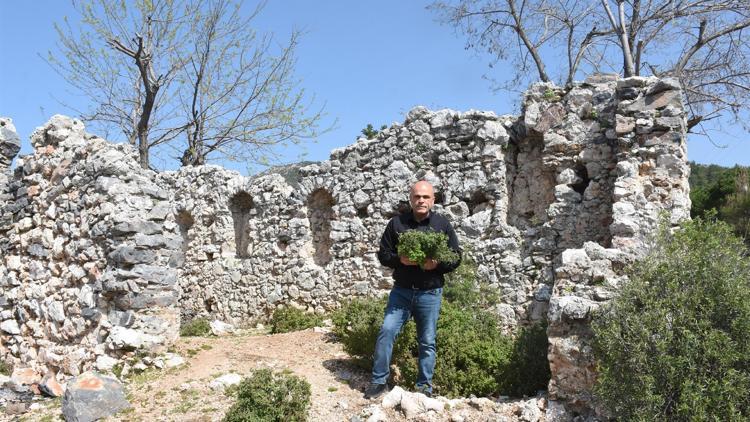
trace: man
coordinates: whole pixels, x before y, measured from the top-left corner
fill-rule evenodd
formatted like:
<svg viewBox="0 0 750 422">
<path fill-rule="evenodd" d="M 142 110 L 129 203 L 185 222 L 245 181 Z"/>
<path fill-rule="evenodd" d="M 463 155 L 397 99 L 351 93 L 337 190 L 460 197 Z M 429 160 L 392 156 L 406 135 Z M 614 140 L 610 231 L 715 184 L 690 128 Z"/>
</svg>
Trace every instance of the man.
<svg viewBox="0 0 750 422">
<path fill-rule="evenodd" d="M 392 218 L 383 233 L 378 254 L 379 262 L 393 269 L 394 286 L 390 293 L 383 324 L 380 330 L 375 348 L 374 362 L 371 382 L 365 392 L 365 399 L 377 398 L 387 391 L 386 382 L 388 378 L 393 344 L 403 325 L 413 316 L 416 323 L 419 353 L 417 391 L 430 396 L 432 392 L 432 380 L 436 357 L 435 338 L 444 282 L 444 275 L 456 269 L 461 259 L 454 263 L 441 263 L 428 258 L 421 267 L 406 257 L 398 256 L 397 250 L 399 234 L 408 230 L 433 231 L 443 232 L 447 235 L 449 247 L 460 254 L 458 239 L 452 227 L 445 217 L 431 212 L 434 202 L 434 190 L 431 184 L 425 181 L 419 181 L 410 189 L 410 199 L 411 211 Z"/>
</svg>

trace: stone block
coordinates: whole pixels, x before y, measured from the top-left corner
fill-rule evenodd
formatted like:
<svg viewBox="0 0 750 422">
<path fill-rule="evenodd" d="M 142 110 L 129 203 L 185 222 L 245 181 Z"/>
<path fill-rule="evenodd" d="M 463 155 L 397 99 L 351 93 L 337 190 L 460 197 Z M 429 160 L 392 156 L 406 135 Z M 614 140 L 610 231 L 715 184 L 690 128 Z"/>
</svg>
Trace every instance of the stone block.
<svg viewBox="0 0 750 422">
<path fill-rule="evenodd" d="M 140 250 L 130 246 L 120 246 L 109 254 L 109 258 L 118 264 L 134 265 L 135 264 L 149 264 L 155 262 L 157 258 L 156 252 L 149 250 Z"/>
<path fill-rule="evenodd" d="M 13 319 L 9 319 L 11 320 L 6 320 L 0 323 L 0 330 L 8 334 L 13 335 L 18 335 L 21 333 L 20 328 L 17 321 Z"/>
<path fill-rule="evenodd" d="M 104 376 L 94 372 L 87 372 L 73 379 L 68 383 L 62 402 L 62 413 L 66 421 L 73 422 L 90 422 L 106 418 L 131 407 L 125 396 L 124 388 L 116 379 Z"/>
</svg>

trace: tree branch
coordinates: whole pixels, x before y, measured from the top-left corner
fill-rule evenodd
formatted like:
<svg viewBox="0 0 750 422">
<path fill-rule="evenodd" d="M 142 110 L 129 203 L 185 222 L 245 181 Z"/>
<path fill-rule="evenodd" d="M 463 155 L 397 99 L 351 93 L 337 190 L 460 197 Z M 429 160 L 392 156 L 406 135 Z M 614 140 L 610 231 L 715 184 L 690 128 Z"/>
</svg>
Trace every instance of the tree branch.
<svg viewBox="0 0 750 422">
<path fill-rule="evenodd" d="M 730 33 L 741 30 L 749 26 L 750 26 L 750 19 L 738 23 L 715 33 L 707 37 L 705 35 L 706 20 L 704 18 L 700 24 L 698 38 L 695 44 L 682 55 L 672 70 L 673 73 L 677 75 L 681 74 L 691 57 L 704 46 L 712 41 Z"/>
<path fill-rule="evenodd" d="M 515 9 L 515 0 L 506 0 L 510 9 L 510 13 L 515 23 L 514 29 L 520 38 L 535 62 L 541 80 L 549 83 L 550 79 L 546 73 L 544 64 L 537 49 L 528 38 L 523 27 L 521 20 Z"/>
</svg>

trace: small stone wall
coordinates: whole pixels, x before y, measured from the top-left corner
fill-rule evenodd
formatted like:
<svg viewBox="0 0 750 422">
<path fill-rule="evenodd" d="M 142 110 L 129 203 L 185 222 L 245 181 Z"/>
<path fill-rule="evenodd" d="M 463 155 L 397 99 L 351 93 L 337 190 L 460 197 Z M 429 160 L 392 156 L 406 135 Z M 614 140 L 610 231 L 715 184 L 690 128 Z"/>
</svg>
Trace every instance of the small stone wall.
<svg viewBox="0 0 750 422">
<path fill-rule="evenodd" d="M 595 76 L 566 90 L 546 83 L 534 84 L 524 96 L 522 116 L 498 116 L 491 112 L 412 109 L 403 124 L 394 124 L 371 139 L 360 138 L 355 144 L 333 151 L 328 161 L 249 178 L 213 165 L 156 174 L 139 168 L 131 146 L 113 145 L 84 132 L 79 121 L 57 116 L 32 136 L 35 155 L 19 158 L 15 173 L 2 188 L 0 285 L 4 294 L 0 307 L 0 358 L 44 372 L 50 368 L 73 375 L 92 366 L 98 357 L 117 357 L 136 349 L 158 349 L 172 340 L 180 323 L 202 316 L 248 325 L 268 317 L 279 306 L 292 305 L 320 313 L 334 308 L 347 298 L 385 294 L 392 284 L 389 270 L 377 263 L 377 244 L 388 219 L 408 207 L 408 187 L 419 179 L 429 180 L 436 188 L 436 210 L 450 218 L 466 251 L 477 262 L 479 279 L 500 290 L 502 303 L 495 309 L 507 331 L 538 321 L 549 321 L 552 411 L 558 411 L 557 402 L 584 414 L 594 407 L 590 393 L 594 375 L 588 340 L 590 319 L 624 281 L 621 268 L 646 251 L 649 237 L 663 212 L 675 224 L 689 216 L 688 168 L 685 150 L 685 120 L 681 89 L 671 80 Z M 0 150 L 7 164 L 17 152 L 4 131 Z"/>
</svg>

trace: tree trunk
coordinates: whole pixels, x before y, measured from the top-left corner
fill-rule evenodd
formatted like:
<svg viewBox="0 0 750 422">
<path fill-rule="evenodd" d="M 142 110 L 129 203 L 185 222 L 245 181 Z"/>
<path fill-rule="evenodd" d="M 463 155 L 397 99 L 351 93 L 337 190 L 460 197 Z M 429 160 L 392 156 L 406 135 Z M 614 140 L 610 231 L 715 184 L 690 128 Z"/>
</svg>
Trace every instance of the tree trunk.
<svg viewBox="0 0 750 422">
<path fill-rule="evenodd" d="M 196 116 L 193 130 L 187 130 L 188 141 L 188 145 L 181 158 L 181 164 L 183 167 L 188 166 L 200 166 L 205 164 L 205 156 L 203 148 L 203 136 L 201 124 Z M 194 117 L 198 114 L 194 112 Z"/>
<path fill-rule="evenodd" d="M 139 133 L 138 141 L 139 141 L 138 149 L 139 153 L 139 161 L 141 168 L 146 169 L 150 169 L 149 156 L 149 148 L 147 134 L 146 132 L 142 133 Z"/>
<path fill-rule="evenodd" d="M 138 145 L 140 166 L 145 169 L 150 169 L 149 156 L 149 148 L 148 135 L 150 116 L 153 110 L 157 93 L 159 88 L 155 83 L 146 87 L 146 94 L 142 112 L 137 125 L 139 146 Z"/>
</svg>

